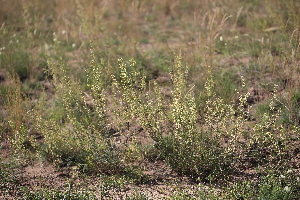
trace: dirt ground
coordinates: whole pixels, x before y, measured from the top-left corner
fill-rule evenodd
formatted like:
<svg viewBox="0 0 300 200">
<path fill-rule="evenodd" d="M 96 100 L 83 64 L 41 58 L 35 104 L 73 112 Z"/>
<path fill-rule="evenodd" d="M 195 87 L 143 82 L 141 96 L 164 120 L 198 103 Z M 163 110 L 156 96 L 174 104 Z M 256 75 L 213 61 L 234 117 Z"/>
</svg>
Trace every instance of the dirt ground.
<svg viewBox="0 0 300 200">
<path fill-rule="evenodd" d="M 208 190 L 209 186 L 202 185 L 201 187 L 194 181 L 190 178 L 185 176 L 180 176 L 171 170 L 163 161 L 158 160 L 151 162 L 145 162 L 140 165 L 143 169 L 143 174 L 147 176 L 147 181 L 142 184 L 126 184 L 119 187 L 108 189 L 104 191 L 100 189 L 104 186 L 102 175 L 91 176 L 87 175 L 86 176 L 74 175 L 74 168 L 63 168 L 59 169 L 48 163 L 36 162 L 14 169 L 14 175 L 17 179 L 17 185 L 14 187 L 24 187 L 29 188 L 34 191 L 38 191 L 43 188 L 47 188 L 56 189 L 64 191 L 72 183 L 73 190 L 82 190 L 86 189 L 90 191 L 93 191 L 98 199 L 123 199 L 138 193 L 156 199 L 161 199 L 166 198 L 173 194 L 179 190 L 183 190 L 190 194 L 194 193 L 201 188 L 203 190 Z M 17 188 L 13 188 L 9 193 L 4 196 L 0 197 L 6 199 L 13 199 L 22 196 L 22 192 L 17 190 Z M 9 162 L 9 150 L 2 147 L 0 153 L 2 162 Z M 221 192 L 216 189 L 216 193 Z"/>
</svg>

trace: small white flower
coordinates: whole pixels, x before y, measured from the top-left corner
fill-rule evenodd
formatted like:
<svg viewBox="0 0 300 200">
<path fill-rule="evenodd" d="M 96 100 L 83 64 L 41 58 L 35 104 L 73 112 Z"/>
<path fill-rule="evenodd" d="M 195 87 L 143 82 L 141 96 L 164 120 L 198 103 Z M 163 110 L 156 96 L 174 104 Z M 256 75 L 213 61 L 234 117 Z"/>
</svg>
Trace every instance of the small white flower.
<svg viewBox="0 0 300 200">
<path fill-rule="evenodd" d="M 219 41 L 223 41 L 223 37 L 221 35 L 219 39 L 221 40 Z"/>
<path fill-rule="evenodd" d="M 66 32 L 64 29 L 62 32 L 63 35 L 67 33 Z"/>
<path fill-rule="evenodd" d="M 293 169 L 292 171 L 291 169 L 287 171 L 287 174 L 289 174 L 293 173 Z"/>
<path fill-rule="evenodd" d="M 57 35 L 56 34 L 56 32 L 53 32 L 53 36 Z"/>
<path fill-rule="evenodd" d="M 291 191 L 291 188 L 289 186 L 285 186 L 284 189 L 284 191 L 289 192 Z"/>
<path fill-rule="evenodd" d="M 45 49 L 48 50 L 50 48 L 48 44 L 45 44 Z"/>
<path fill-rule="evenodd" d="M 239 37 L 240 36 L 235 36 L 235 39 L 238 39 Z"/>
<path fill-rule="evenodd" d="M 53 41 L 56 42 L 57 40 L 57 38 L 54 38 Z"/>
<path fill-rule="evenodd" d="M 37 32 L 37 31 L 35 28 L 34 33 L 35 36 Z"/>
<path fill-rule="evenodd" d="M 283 179 L 287 178 L 283 175 L 280 175 L 281 180 L 282 179 Z"/>
<path fill-rule="evenodd" d="M 72 48 L 76 48 L 76 44 L 74 42 L 72 45 Z"/>
</svg>

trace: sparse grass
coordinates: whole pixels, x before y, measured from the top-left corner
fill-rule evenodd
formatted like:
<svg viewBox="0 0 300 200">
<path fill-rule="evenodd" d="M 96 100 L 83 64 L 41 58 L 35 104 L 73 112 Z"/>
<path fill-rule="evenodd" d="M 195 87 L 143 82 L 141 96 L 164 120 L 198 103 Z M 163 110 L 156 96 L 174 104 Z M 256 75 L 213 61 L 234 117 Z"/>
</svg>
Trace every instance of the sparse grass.
<svg viewBox="0 0 300 200">
<path fill-rule="evenodd" d="M 272 170 L 267 173 L 263 173 L 261 178 L 256 182 L 251 182 L 247 181 L 239 183 L 235 183 L 232 187 L 227 189 L 228 191 L 229 199 L 299 199 L 299 181 L 292 170 L 282 171 L 282 174 L 277 174 Z M 253 188 L 257 188 L 254 191 Z"/>
<path fill-rule="evenodd" d="M 0 189 L 2 197 L 3 197 L 6 195 L 7 195 L 14 190 L 15 190 L 16 186 L 18 182 L 16 177 L 13 172 L 13 167 L 8 164 L 6 164 L 2 163 L 2 159 L 0 159 L 1 163 L 0 164 L 1 169 L 0 167 Z"/>
<path fill-rule="evenodd" d="M 188 175 L 192 181 L 208 183 L 211 190 L 219 187 L 221 192 L 215 195 L 203 190 L 195 191 L 178 189 L 169 199 L 279 199 L 297 199 L 299 188 L 300 103 L 299 58 L 300 31 L 299 2 L 291 0 L 283 1 L 226 1 L 197 1 L 181 0 L 177 1 L 157 0 L 107 1 L 85 0 L 50 2 L 39 2 L 35 0 L 0 0 L 0 120 L 1 155 L 11 151 L 18 166 L 7 165 L 7 158 L 0 160 L 0 193 L 7 190 L 12 197 L 20 197 L 22 178 L 14 178 L 12 169 L 18 170 L 41 159 L 57 166 L 59 170 L 76 168 L 78 175 L 93 176 L 104 174 L 102 188 L 94 189 L 100 191 L 100 197 L 89 191 L 78 193 L 70 189 L 45 188 L 39 193 L 31 186 L 23 188 L 23 199 L 69 198 L 74 199 L 113 198 L 111 192 L 123 192 L 130 184 L 137 186 L 147 183 L 150 179 L 142 173 L 144 164 L 163 160 L 179 176 Z M 136 191 L 121 198 L 128 199 L 152 199 L 148 194 Z M 7 186 L 15 189 L 14 194 Z"/>
<path fill-rule="evenodd" d="M 43 200 L 48 199 L 46 200 L 55 199 L 60 199 L 79 200 L 93 200 L 97 198 L 92 194 L 89 192 L 84 192 L 86 191 L 80 192 L 75 192 L 71 190 L 67 191 L 52 190 L 46 189 L 37 191 L 33 191 L 29 190 L 27 188 L 23 190 L 24 193 L 22 198 L 24 199 L 31 200 Z"/>
</svg>

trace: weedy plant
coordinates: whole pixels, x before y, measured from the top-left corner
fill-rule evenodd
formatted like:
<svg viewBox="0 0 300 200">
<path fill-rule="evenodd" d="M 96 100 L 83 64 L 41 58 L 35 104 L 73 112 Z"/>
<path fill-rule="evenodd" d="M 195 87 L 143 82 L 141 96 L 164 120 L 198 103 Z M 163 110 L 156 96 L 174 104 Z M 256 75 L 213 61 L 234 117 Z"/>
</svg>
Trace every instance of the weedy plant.
<svg viewBox="0 0 300 200">
<path fill-rule="evenodd" d="M 183 66 L 180 56 L 176 56 L 173 69 L 170 74 L 172 79 L 172 93 L 169 99 L 163 96 L 160 86 L 154 81 L 153 86 L 154 93 L 145 91 L 146 87 L 144 78 L 137 78 L 135 74 L 126 70 L 126 65 L 122 60 L 120 65 L 121 73 L 120 80 L 115 82 L 116 88 L 120 94 L 121 109 L 127 113 L 125 121 L 129 123 L 137 118 L 143 128 L 148 131 L 155 143 L 155 147 L 159 150 L 164 160 L 176 171 L 182 173 L 204 178 L 214 178 L 219 176 L 223 176 L 230 172 L 234 171 L 235 167 L 242 161 L 250 157 L 255 160 L 255 165 L 267 163 L 273 160 L 280 160 L 285 146 L 285 136 L 281 127 L 277 125 L 276 121 L 278 118 L 280 111 L 275 111 L 274 103 L 277 99 L 276 94 L 276 89 L 274 90 L 273 99 L 270 104 L 270 112 L 274 112 L 269 117 L 266 113 L 264 119 L 255 125 L 248 123 L 249 118 L 250 106 L 246 104 L 250 93 L 240 94 L 237 103 L 231 104 L 224 103 L 223 99 L 217 96 L 214 91 L 214 82 L 211 74 L 205 84 L 207 99 L 205 103 L 206 107 L 202 117 L 199 120 L 198 113 L 199 108 L 196 105 L 192 86 L 188 86 L 186 80 L 187 68 Z M 242 77 L 243 87 L 246 83 Z M 135 66 L 132 60 L 130 67 Z"/>
<path fill-rule="evenodd" d="M 291 0 L 281 1 L 229 1 L 175 1 L 146 0 L 116 1 L 78 0 L 71 2 L 62 1 L 41 3 L 36 0 L 1 1 L 0 14 L 0 86 L 1 90 L 0 107 L 2 113 L 2 99 L 6 110 L 0 120 L 1 138 L 4 143 L 7 137 L 16 154 L 28 150 L 28 146 L 60 166 L 78 165 L 80 169 L 108 173 L 126 173 L 134 184 L 143 183 L 145 177 L 132 164 L 144 162 L 143 157 L 161 157 L 177 172 L 212 181 L 234 171 L 277 166 L 278 172 L 290 164 L 290 157 L 298 155 L 299 123 L 299 37 L 299 2 Z M 263 176 L 255 186 L 247 182 L 237 185 L 238 195 L 231 198 L 290 198 L 297 188 L 296 182 L 287 183 L 279 181 L 279 175 L 270 173 Z M 260 90 L 261 97 L 252 106 L 265 105 L 261 112 L 255 113 L 255 121 L 250 121 L 251 108 L 248 104 L 249 94 L 245 86 L 246 81 Z M 68 193 L 53 190 L 39 193 L 26 191 L 27 198 L 48 198 L 49 194 L 61 198 L 68 198 Z M 148 133 L 154 142 L 141 147 L 139 133 Z M 171 80 L 158 81 L 170 65 Z M 176 55 L 172 66 L 172 53 L 181 48 L 183 58 Z M 114 187 L 119 188 L 118 183 L 107 183 L 107 191 Z M 0 169 L 0 175 L 7 183 L 6 172 Z M 171 95 L 163 95 L 166 87 L 171 87 Z M 183 194 L 176 194 L 173 198 L 190 198 Z M 112 135 L 111 127 L 116 128 L 119 134 Z M 89 52 L 91 47 L 90 64 L 86 63 Z M 90 40 L 95 44 L 95 48 L 88 45 Z M 111 100 L 118 103 L 112 105 L 106 101 Z M 41 136 L 38 142 L 34 141 L 35 136 Z M 43 48 L 49 52 L 44 57 Z M 122 169 L 127 164 L 133 168 Z M 116 64 L 119 57 L 119 72 Z M 48 78 L 42 68 L 47 69 Z M 114 98 L 110 93 L 113 86 Z M 136 199 L 145 197 L 137 194 Z M 237 94 L 234 88 L 241 88 Z M 136 58 L 127 62 L 128 57 Z M 39 86 L 45 85 L 44 92 Z M 7 78 L 8 73 L 15 74 Z M 246 77 L 240 79 L 240 73 Z M 273 84 L 279 85 L 273 90 Z M 22 9 L 24 13 L 15 12 Z"/>
<path fill-rule="evenodd" d="M 6 107 L 9 112 L 8 121 L 11 133 L 7 138 L 10 142 L 16 154 L 17 152 L 21 154 L 22 150 L 26 150 L 24 145 L 26 140 L 29 139 L 27 133 L 27 128 L 25 124 L 26 102 L 26 98 L 21 88 L 21 83 L 17 75 L 15 74 L 10 74 L 9 79 L 10 83 L 10 87 L 7 94 L 6 99 Z"/>
<path fill-rule="evenodd" d="M 218 146 L 218 142 L 204 132 L 199 132 L 199 128 L 197 125 L 197 110 L 193 93 L 192 88 L 187 86 L 186 78 L 187 70 L 182 65 L 180 56 L 176 56 L 174 67 L 171 73 L 173 88 L 172 94 L 170 102 L 163 97 L 160 87 L 155 83 L 153 84 L 155 93 L 145 93 L 145 81 L 138 82 L 125 70 L 127 65 L 121 64 L 121 71 L 120 83 L 116 82 L 117 88 L 122 95 L 121 100 L 127 107 L 128 111 L 132 116 L 137 118 L 144 129 L 148 131 L 155 143 L 155 147 L 161 152 L 161 155 L 165 160 L 174 170 L 187 174 L 194 174 L 198 175 L 205 174 L 205 176 L 215 173 L 221 168 L 226 165 L 221 155 L 221 151 Z"/>
<path fill-rule="evenodd" d="M 108 173 L 113 173 L 119 170 L 120 166 L 118 152 L 109 138 L 109 130 L 107 126 L 106 101 L 105 100 L 101 74 L 101 63 L 96 63 L 95 58 L 92 52 L 91 57 L 90 69 L 87 71 L 88 75 L 88 86 L 90 89 L 92 101 L 87 104 L 86 96 L 82 91 L 78 83 L 68 75 L 66 66 L 62 61 L 56 62 L 48 55 L 47 58 L 49 69 L 48 73 L 53 77 L 53 83 L 57 95 L 56 99 L 63 108 L 63 114 L 58 118 L 44 113 L 51 112 L 52 107 L 48 108 L 44 98 L 41 101 L 34 110 L 32 110 L 31 115 L 35 123 L 34 128 L 45 137 L 43 146 L 41 151 L 48 159 L 53 161 L 62 166 L 71 165 L 78 165 L 83 169 L 91 169 Z"/>
</svg>

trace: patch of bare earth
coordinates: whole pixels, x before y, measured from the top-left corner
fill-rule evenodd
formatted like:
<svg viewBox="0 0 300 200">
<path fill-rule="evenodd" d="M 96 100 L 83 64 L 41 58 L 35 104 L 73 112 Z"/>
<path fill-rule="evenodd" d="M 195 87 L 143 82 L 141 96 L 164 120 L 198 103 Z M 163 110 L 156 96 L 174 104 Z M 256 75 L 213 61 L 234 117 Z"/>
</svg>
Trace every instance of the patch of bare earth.
<svg viewBox="0 0 300 200">
<path fill-rule="evenodd" d="M 80 191 L 93 191 L 97 198 L 98 199 L 124 199 L 127 197 L 133 196 L 136 194 L 141 194 L 153 199 L 162 199 L 167 198 L 179 191 L 184 191 L 187 193 L 192 195 L 201 189 L 202 190 L 208 190 L 209 186 L 202 186 L 200 187 L 188 177 L 180 176 L 176 173 L 162 161 L 158 160 L 153 162 L 145 161 L 140 166 L 143 170 L 143 174 L 147 176 L 147 180 L 143 184 L 127 183 L 121 187 L 116 186 L 106 187 L 106 179 L 104 179 L 105 175 L 99 174 L 91 176 L 87 175 L 82 176 L 73 169 L 71 168 L 63 168 L 59 170 L 52 165 L 40 162 L 32 163 L 32 165 L 23 166 L 15 170 L 14 174 L 17 179 L 14 191 L 9 192 L 4 196 L 0 196 L 1 198 L 8 199 L 14 199 L 22 196 L 23 192 L 19 188 L 26 188 L 30 191 L 41 191 L 41 189 L 52 189 L 65 192 L 72 184 L 72 189 L 77 192 Z M 1 157 L 5 159 L 8 155 L 7 150 L 1 150 Z"/>
</svg>

